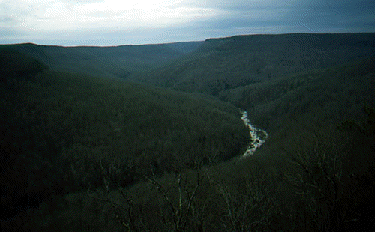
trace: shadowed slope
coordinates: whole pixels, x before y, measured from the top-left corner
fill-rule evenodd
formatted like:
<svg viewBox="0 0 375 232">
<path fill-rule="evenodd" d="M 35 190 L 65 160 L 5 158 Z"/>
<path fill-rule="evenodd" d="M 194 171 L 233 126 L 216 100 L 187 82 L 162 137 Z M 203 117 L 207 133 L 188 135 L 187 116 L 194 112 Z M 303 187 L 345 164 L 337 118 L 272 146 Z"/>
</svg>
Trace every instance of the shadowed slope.
<svg viewBox="0 0 375 232">
<path fill-rule="evenodd" d="M 130 79 L 152 85 L 167 87 L 190 92 L 201 92 L 216 95 L 222 91 L 270 79 L 278 78 L 284 76 L 313 69 L 325 68 L 368 56 L 372 56 L 375 52 L 375 34 L 283 34 L 281 35 L 259 35 L 237 36 L 219 39 L 209 39 L 196 51 L 156 70 L 140 75 L 131 76 Z"/>
<path fill-rule="evenodd" d="M 126 83 L 120 80 L 105 78 L 96 78 L 61 72 L 46 71 L 26 79 L 18 76 L 11 81 L 0 84 L 1 133 L 1 142 L 2 166 L 1 185 L 7 190 L 2 192 L 2 203 L 9 211 L 9 216 L 27 207 L 34 207 L 50 196 L 78 190 L 103 186 L 101 167 L 105 169 L 111 177 L 110 188 L 136 183 L 140 178 L 151 173 L 160 174 L 192 167 L 198 162 L 219 162 L 241 154 L 247 142 L 248 134 L 241 121 L 238 109 L 232 105 L 215 100 L 178 92 L 146 87 L 136 84 Z"/>
<path fill-rule="evenodd" d="M 1 46 L 11 48 L 41 61 L 48 65 L 51 69 L 56 71 L 71 72 L 102 77 L 116 77 L 125 78 L 134 73 L 144 71 L 161 65 L 171 60 L 175 59 L 196 49 L 200 46 L 201 42 L 187 42 L 185 43 L 178 43 L 147 45 L 128 45 L 108 47 L 92 47 L 88 46 L 70 47 L 54 46 L 38 45 L 30 43 L 26 44 L 11 45 Z"/>
</svg>

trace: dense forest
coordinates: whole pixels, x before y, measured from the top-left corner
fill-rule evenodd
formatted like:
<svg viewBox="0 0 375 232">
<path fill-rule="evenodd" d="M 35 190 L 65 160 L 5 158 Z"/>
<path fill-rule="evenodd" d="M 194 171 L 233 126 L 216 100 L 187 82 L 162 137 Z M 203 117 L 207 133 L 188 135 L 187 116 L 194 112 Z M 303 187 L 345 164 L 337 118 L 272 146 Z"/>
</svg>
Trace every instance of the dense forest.
<svg viewBox="0 0 375 232">
<path fill-rule="evenodd" d="M 175 43 L 156 45 L 128 45 L 108 47 L 88 47 L 84 46 L 72 47 L 50 46 L 37 45 L 32 43 L 12 45 L 7 45 L 7 47 L 32 57 L 42 62 L 55 71 L 77 73 L 99 77 L 113 77 L 124 78 L 128 77 L 132 74 L 142 72 L 159 66 L 186 54 L 200 46 L 201 42 L 195 42 L 185 43 Z"/>
<path fill-rule="evenodd" d="M 6 212 L 1 219 L 1 227 L 8 231 L 348 231 L 375 228 L 373 203 L 375 166 L 375 34 L 295 34 L 238 36 L 195 42 L 131 46 L 103 47 L 65 47 L 30 44 L 0 45 L 1 207 Z M 242 110 L 246 110 L 252 124 L 268 132 L 268 139 L 252 156 L 243 156 L 251 139 L 248 129 L 241 120 Z"/>
<path fill-rule="evenodd" d="M 375 53 L 374 44 L 374 34 L 295 34 L 273 35 L 239 36 L 217 39 L 207 39 L 203 45 L 191 53 L 166 64 L 157 69 L 153 69 L 145 73 L 130 76 L 129 80 L 165 87 L 171 87 L 175 89 L 192 92 L 201 92 L 216 95 L 229 89 L 233 89 L 266 80 L 288 76 L 308 70 L 326 68 L 371 56 Z"/>
</svg>

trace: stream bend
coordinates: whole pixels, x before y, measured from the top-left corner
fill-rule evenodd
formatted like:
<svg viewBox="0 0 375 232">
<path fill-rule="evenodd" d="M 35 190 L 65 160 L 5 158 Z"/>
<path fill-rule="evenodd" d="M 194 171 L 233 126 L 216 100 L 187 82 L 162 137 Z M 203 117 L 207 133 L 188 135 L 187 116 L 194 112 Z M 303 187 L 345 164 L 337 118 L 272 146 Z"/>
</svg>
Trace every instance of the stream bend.
<svg viewBox="0 0 375 232">
<path fill-rule="evenodd" d="M 245 126 L 249 128 L 250 132 L 250 142 L 248 146 L 246 151 L 243 156 L 253 155 L 253 154 L 256 150 L 258 148 L 263 144 L 268 137 L 268 136 L 267 132 L 261 129 L 255 128 L 252 124 L 251 126 L 250 120 L 249 120 L 247 115 L 247 111 L 243 111 L 242 114 L 241 120 L 244 122 Z"/>
</svg>

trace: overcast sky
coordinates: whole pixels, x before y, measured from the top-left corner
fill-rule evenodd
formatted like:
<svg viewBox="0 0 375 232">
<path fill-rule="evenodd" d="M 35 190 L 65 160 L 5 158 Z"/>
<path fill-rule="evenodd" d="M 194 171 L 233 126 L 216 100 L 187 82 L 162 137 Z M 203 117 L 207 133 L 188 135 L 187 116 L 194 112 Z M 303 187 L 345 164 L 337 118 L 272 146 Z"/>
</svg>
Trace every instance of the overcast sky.
<svg viewBox="0 0 375 232">
<path fill-rule="evenodd" d="M 27 42 L 50 45 L 99 45 L 103 46 L 112 45 L 161 43 L 187 41 L 200 41 L 205 39 L 237 35 L 267 33 L 289 33 L 300 32 L 304 33 L 347 32 L 375 32 L 375 0 L 209 0 L 82 0 L 0 0 L 0 44 L 7 44 Z"/>
</svg>

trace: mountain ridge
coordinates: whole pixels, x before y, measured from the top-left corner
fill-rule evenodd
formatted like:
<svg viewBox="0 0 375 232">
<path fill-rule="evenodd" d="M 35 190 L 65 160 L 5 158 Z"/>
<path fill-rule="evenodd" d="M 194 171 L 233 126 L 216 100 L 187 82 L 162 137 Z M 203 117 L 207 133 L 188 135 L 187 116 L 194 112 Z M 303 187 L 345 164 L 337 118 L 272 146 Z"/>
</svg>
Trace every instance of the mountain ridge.
<svg viewBox="0 0 375 232">
<path fill-rule="evenodd" d="M 64 48 L 24 44 L 25 53 L 10 46 L 1 46 L 0 118 L 1 186 L 2 208 L 7 210 L 9 218 L 1 218 L 1 227 L 8 231 L 178 231 L 342 231 L 365 230 L 373 222 L 372 199 L 374 194 L 375 80 L 374 33 L 368 34 L 307 34 L 240 36 L 207 41 L 202 44 L 175 44 L 173 49 L 162 46 L 143 47 L 122 57 L 126 48 Z M 260 146 L 253 155 L 243 156 L 249 143 L 256 146 L 258 142 L 249 137 L 251 133 L 258 130 L 266 131 L 267 142 Z M 111 53 L 115 59 L 129 61 L 129 57 L 139 56 L 130 67 L 123 67 L 124 63 L 111 61 Z M 160 67 L 151 64 L 161 58 L 154 54 L 166 57 Z M 243 115 L 247 128 L 241 120 L 241 111 L 247 111 Z"/>
<path fill-rule="evenodd" d="M 192 42 L 184 43 L 175 43 L 155 45 L 123 45 L 103 47 L 93 46 L 83 46 L 67 47 L 55 45 L 39 45 L 32 43 L 28 43 L 9 45 L 1 45 L 1 47 L 13 49 L 24 54 L 40 60 L 49 66 L 53 70 L 58 71 L 79 73 L 87 75 L 92 75 L 104 77 L 110 77 L 125 78 L 134 72 L 139 72 L 159 66 L 163 63 L 176 58 L 192 51 L 200 46 L 201 42 Z"/>
<path fill-rule="evenodd" d="M 201 47 L 186 56 L 166 64 L 158 69 L 154 69 L 140 75 L 134 74 L 128 78 L 133 81 L 190 92 L 201 92 L 216 95 L 221 91 L 259 82 L 270 79 L 314 69 L 324 68 L 362 58 L 375 55 L 375 33 L 312 34 L 251 35 L 236 36 L 224 38 L 207 39 Z"/>
</svg>

